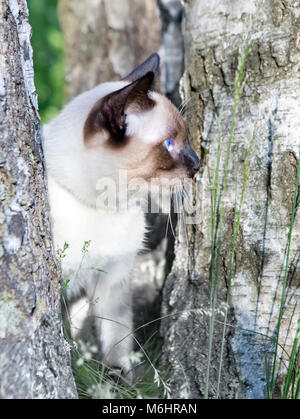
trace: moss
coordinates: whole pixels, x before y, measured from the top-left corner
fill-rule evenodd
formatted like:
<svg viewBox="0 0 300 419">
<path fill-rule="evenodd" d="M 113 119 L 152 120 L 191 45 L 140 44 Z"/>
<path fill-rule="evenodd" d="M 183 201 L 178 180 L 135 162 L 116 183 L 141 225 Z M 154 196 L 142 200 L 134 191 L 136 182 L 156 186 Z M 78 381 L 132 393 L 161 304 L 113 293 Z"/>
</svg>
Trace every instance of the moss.
<svg viewBox="0 0 300 419">
<path fill-rule="evenodd" d="M 253 96 L 253 100 L 254 104 L 258 104 L 260 101 L 260 94 L 256 91 L 255 91 Z"/>
<path fill-rule="evenodd" d="M 15 336 L 20 334 L 25 317 L 21 310 L 20 310 L 18 301 L 10 297 L 7 301 L 0 301 L 0 338 L 6 338 L 9 336 Z"/>
<path fill-rule="evenodd" d="M 288 212 L 289 216 L 291 216 L 295 185 L 296 181 L 297 167 L 297 158 L 293 152 L 289 151 L 283 153 L 279 160 L 275 163 L 277 167 L 272 180 L 273 198 L 275 202 L 280 202 L 282 206 L 286 208 Z"/>
<path fill-rule="evenodd" d="M 8 293 L 4 293 L 1 297 L 2 301 L 7 302 L 9 302 L 11 300 L 12 296 Z"/>
<path fill-rule="evenodd" d="M 203 58 L 199 55 L 195 54 L 192 59 L 191 63 L 187 70 L 187 72 L 189 75 L 190 81 L 190 85 L 191 89 L 195 91 L 199 91 L 203 90 L 207 88 L 206 74 L 205 73 Z"/>
<path fill-rule="evenodd" d="M 242 267 L 243 271 L 247 271 L 251 283 L 258 287 L 260 274 L 261 264 L 263 256 L 261 250 L 261 242 L 254 243 L 250 248 L 246 248 L 242 225 L 240 223 L 240 226 L 236 244 L 235 263 L 235 267 Z M 227 275 L 229 273 L 231 257 L 234 222 L 234 209 L 225 209 L 224 224 L 224 230 L 222 244 L 222 254 L 224 278 L 227 284 L 228 280 Z M 265 262 L 268 256 L 264 254 Z M 234 269 L 233 275 L 237 273 Z"/>
</svg>

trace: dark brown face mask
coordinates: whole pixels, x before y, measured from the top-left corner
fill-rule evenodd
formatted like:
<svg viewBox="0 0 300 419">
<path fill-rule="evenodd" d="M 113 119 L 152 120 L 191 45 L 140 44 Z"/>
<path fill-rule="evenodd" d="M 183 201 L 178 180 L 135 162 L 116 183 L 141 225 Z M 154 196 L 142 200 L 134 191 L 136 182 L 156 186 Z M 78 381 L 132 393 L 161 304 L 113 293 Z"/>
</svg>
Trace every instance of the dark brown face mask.
<svg viewBox="0 0 300 419">
<path fill-rule="evenodd" d="M 193 148 L 192 148 L 188 142 L 188 140 L 187 139 L 184 148 L 180 151 L 179 155 L 180 163 L 187 168 L 189 176 L 192 177 L 199 171 L 200 167 L 200 160 L 197 155 Z"/>
<path fill-rule="evenodd" d="M 117 161 L 116 166 L 120 165 L 124 168 L 134 168 L 135 175 L 144 179 L 159 178 L 178 179 L 193 178 L 200 167 L 200 161 L 196 153 L 190 145 L 186 137 L 186 130 L 185 123 L 178 109 L 164 96 L 154 91 L 155 77 L 159 68 L 159 58 L 158 54 L 152 54 L 148 59 L 122 80 L 130 83 L 117 90 L 99 99 L 91 109 L 85 122 L 83 133 L 85 146 L 89 148 L 97 147 L 100 143 L 103 148 L 112 152 Z M 137 135 L 127 129 L 128 115 L 137 115 L 153 111 L 153 118 L 148 118 L 145 130 L 152 131 L 152 126 L 156 137 L 147 143 L 143 141 L 143 127 Z M 169 149 L 166 143 L 168 139 L 174 141 L 174 147 Z M 102 135 L 101 142 L 95 141 L 98 135 Z M 155 107 L 161 107 L 159 112 L 155 112 Z"/>
<path fill-rule="evenodd" d="M 154 72 L 147 72 L 144 76 L 119 90 L 107 95 L 96 103 L 90 112 L 84 126 L 84 137 L 86 145 L 90 139 L 89 138 L 104 129 L 110 136 L 110 141 L 111 145 L 120 146 L 124 146 L 126 143 L 126 138 L 125 134 L 126 130 L 126 110 L 132 103 L 136 107 L 137 111 L 144 111 L 149 110 L 154 106 L 154 102 L 149 98 L 147 94 L 151 87 L 154 79 Z"/>
<path fill-rule="evenodd" d="M 130 82 L 127 86 L 117 91 L 113 92 L 100 100 L 96 103 L 90 112 L 84 126 L 84 140 L 88 146 L 89 139 L 98 132 L 104 129 L 109 133 L 111 145 L 120 147 L 126 144 L 126 125 L 125 121 L 126 117 L 126 109 L 133 103 L 137 110 L 144 111 L 151 109 L 155 104 L 147 95 L 154 83 L 154 79 L 159 69 L 160 59 L 158 54 L 154 53 L 145 61 L 122 80 Z"/>
</svg>

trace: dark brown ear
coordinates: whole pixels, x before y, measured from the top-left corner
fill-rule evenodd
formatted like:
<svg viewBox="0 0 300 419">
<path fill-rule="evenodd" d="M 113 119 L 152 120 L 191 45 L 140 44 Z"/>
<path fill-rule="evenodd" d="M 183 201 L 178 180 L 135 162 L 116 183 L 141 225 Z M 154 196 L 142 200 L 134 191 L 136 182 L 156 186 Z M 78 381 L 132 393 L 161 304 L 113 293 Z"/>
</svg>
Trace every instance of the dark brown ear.
<svg viewBox="0 0 300 419">
<path fill-rule="evenodd" d="M 123 80 L 135 81 L 141 78 L 149 72 L 153 72 L 155 77 L 156 76 L 158 72 L 160 63 L 160 58 L 158 54 L 157 53 L 153 53 L 152 55 L 129 74 L 125 77 L 124 76 Z"/>
<path fill-rule="evenodd" d="M 153 82 L 154 76 L 154 72 L 148 72 L 147 74 L 132 83 L 117 91 L 113 92 L 97 102 L 90 112 L 84 126 L 84 139 L 86 143 L 95 134 L 101 130 L 106 130 L 110 135 L 111 140 L 119 144 L 123 138 L 124 140 L 126 129 L 126 111 L 130 107 L 138 112 L 152 108 L 154 106 L 154 102 L 149 98 L 147 94 L 150 89 Z"/>
</svg>

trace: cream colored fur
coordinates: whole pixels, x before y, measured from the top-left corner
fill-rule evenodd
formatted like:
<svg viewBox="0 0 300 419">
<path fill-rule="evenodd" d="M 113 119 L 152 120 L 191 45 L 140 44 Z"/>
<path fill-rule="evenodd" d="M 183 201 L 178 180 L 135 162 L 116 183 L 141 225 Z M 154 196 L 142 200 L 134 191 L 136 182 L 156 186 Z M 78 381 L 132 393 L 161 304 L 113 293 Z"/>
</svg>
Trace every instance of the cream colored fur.
<svg viewBox="0 0 300 419">
<path fill-rule="evenodd" d="M 160 182 L 190 177 L 198 163 L 198 158 L 187 144 L 185 124 L 180 114 L 166 97 L 148 90 L 159 67 L 159 56 L 154 54 L 130 74 L 127 81 L 104 83 L 78 96 L 65 107 L 60 114 L 44 127 L 44 147 L 47 170 L 53 240 L 56 249 L 62 249 L 67 242 L 69 246 L 62 261 L 63 275 L 71 280 L 65 294 L 70 301 L 83 296 L 88 303 L 76 305 L 75 312 L 70 313 L 71 330 L 74 338 L 79 334 L 85 316 L 91 316 L 95 322 L 98 340 L 106 362 L 111 366 L 121 370 L 131 378 L 129 356 L 132 349 L 132 312 L 130 274 L 136 255 L 143 246 L 145 227 L 144 215 L 139 206 L 131 205 L 125 209 L 115 211 L 98 205 L 99 181 L 108 177 L 118 189 L 120 171 L 127 171 L 128 183 L 135 177 L 147 184 L 158 178 Z M 165 144 L 170 137 L 174 146 L 169 150 Z M 87 251 L 83 252 L 85 242 L 89 243 Z M 118 92 L 102 101 L 104 97 L 114 92 Z M 126 92 L 131 92 L 130 100 Z M 118 199 L 123 202 L 119 194 Z"/>
<path fill-rule="evenodd" d="M 119 154 L 101 146 L 107 136 L 101 132 L 96 140 L 101 148 L 86 148 L 83 139 L 83 126 L 89 112 L 96 101 L 111 92 L 120 89 L 129 82 L 121 82 L 105 83 L 80 95 L 67 105 L 60 114 L 44 127 L 44 146 L 48 175 L 48 183 L 53 237 L 56 250 L 63 247 L 65 241 L 70 245 L 62 262 L 63 274 L 71 280 L 66 294 L 69 299 L 85 295 L 90 304 L 89 308 L 82 306 L 73 317 L 71 312 L 71 326 L 74 338 L 81 326 L 83 313 L 94 317 L 98 337 L 106 362 L 112 366 L 122 369 L 128 374 L 130 368 L 129 355 L 132 350 L 132 337 L 121 340 L 132 332 L 132 317 L 130 283 L 130 273 L 137 253 L 143 246 L 145 227 L 144 215 L 140 209 L 134 207 L 124 212 L 112 213 L 96 209 L 97 190 L 96 185 L 99 178 L 106 177 L 116 178 L 121 164 Z M 163 138 L 161 134 L 167 136 L 168 125 L 165 113 L 155 110 L 152 115 L 130 115 L 127 120 L 129 133 L 132 137 L 138 132 L 147 144 Z M 87 253 L 82 252 L 84 241 L 91 241 Z M 160 95 L 154 93 L 155 99 L 159 103 Z"/>
</svg>

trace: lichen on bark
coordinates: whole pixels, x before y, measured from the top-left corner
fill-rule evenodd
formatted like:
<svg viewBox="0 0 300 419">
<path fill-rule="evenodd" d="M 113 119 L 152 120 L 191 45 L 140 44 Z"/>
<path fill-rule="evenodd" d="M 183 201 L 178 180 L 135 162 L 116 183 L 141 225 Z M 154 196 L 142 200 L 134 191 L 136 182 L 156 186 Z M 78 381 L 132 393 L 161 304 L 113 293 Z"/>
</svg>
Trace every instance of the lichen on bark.
<svg viewBox="0 0 300 419">
<path fill-rule="evenodd" d="M 203 2 L 194 0 L 184 2 L 185 73 L 182 84 L 186 99 L 193 97 L 188 112 L 188 130 L 191 142 L 202 154 L 202 169 L 198 178 L 200 202 L 200 219 L 195 229 L 188 228 L 189 234 L 194 236 L 192 258 L 188 251 L 191 245 L 178 242 L 177 255 L 171 274 L 167 280 L 165 295 L 163 299 L 163 313 L 173 313 L 168 301 L 172 295 L 173 306 L 191 307 L 204 299 L 198 290 L 192 294 L 189 283 L 191 277 L 201 278 L 208 288 L 208 269 L 211 251 L 211 188 L 207 171 L 215 173 L 219 130 L 222 138 L 222 155 L 219 178 L 222 179 L 227 143 L 232 122 L 235 75 L 246 38 L 250 39 L 251 49 L 246 64 L 243 91 L 237 116 L 232 146 L 232 158 L 229 165 L 227 194 L 224 198 L 225 210 L 219 286 L 222 300 L 226 294 L 226 272 L 228 272 L 232 242 L 233 211 L 236 199 L 240 197 L 245 159 L 254 130 L 256 138 L 250 164 L 250 172 L 243 204 L 231 290 L 232 305 L 234 325 L 227 340 L 223 371 L 229 366 L 230 375 L 221 377 L 221 397 L 230 397 L 234 381 L 242 384 L 236 395 L 247 398 L 262 398 L 266 396 L 267 374 L 264 361 L 272 362 L 275 344 L 269 339 L 263 339 L 260 334 L 274 336 L 279 311 L 288 233 L 295 185 L 297 160 L 299 155 L 299 116 L 300 111 L 299 38 L 300 20 L 299 3 L 267 0 L 259 2 L 219 1 Z M 165 360 L 173 363 L 171 375 L 174 380 L 173 395 L 178 396 L 177 379 L 189 356 L 190 345 L 200 348 L 205 365 L 207 341 L 202 349 L 206 327 L 197 329 L 189 346 L 181 335 L 184 326 L 177 321 L 167 321 L 167 337 L 164 349 Z M 284 310 L 279 341 L 290 352 L 299 313 L 299 282 L 289 281 L 287 303 Z M 294 279 L 298 277 L 300 225 L 297 211 L 292 237 L 290 261 Z M 186 377 L 193 390 L 193 397 L 203 397 L 204 380 L 187 372 Z M 212 369 L 216 368 L 220 335 L 215 332 Z M 210 378 L 209 397 L 215 397 L 216 382 L 212 373 Z M 285 374 L 282 362 L 280 374 Z"/>
<path fill-rule="evenodd" d="M 30 42 L 31 29 L 28 23 L 28 10 L 25 0 L 3 0 L 0 5 L 0 87 L 0 125 L 1 153 L 0 176 L 1 186 L 0 209 L 0 232 L 1 238 L 0 277 L 1 289 L 0 312 L 0 398 L 73 398 L 77 396 L 70 366 L 69 350 L 63 338 L 60 314 L 60 271 L 55 258 L 51 242 L 50 226 L 48 213 L 47 192 L 40 133 L 37 100 L 33 79 L 32 52 Z"/>
</svg>

